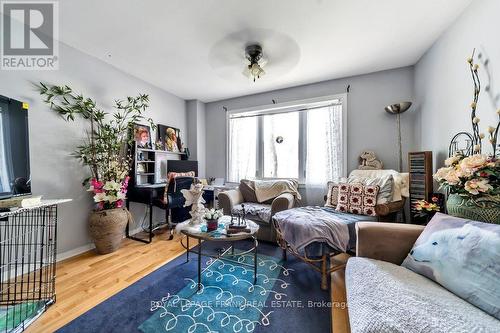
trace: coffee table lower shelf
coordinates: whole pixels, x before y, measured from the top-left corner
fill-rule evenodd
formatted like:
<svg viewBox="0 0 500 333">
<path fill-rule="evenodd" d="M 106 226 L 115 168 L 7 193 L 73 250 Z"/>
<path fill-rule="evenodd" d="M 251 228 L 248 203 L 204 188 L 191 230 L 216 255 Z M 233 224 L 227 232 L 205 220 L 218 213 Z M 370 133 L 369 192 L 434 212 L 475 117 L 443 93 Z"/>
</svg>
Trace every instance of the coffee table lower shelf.
<svg viewBox="0 0 500 333">
<path fill-rule="evenodd" d="M 197 254 L 198 274 L 198 290 L 200 290 L 202 285 L 201 281 L 201 277 L 204 271 L 210 267 L 216 261 L 214 261 L 202 270 L 201 265 L 201 260 L 202 256 L 213 258 L 219 260 L 228 262 L 242 266 L 251 267 L 253 268 L 254 278 L 254 285 L 257 284 L 257 267 L 258 241 L 254 235 L 250 235 L 244 239 L 253 239 L 254 245 L 251 249 L 241 252 L 235 252 L 234 243 L 243 239 L 239 238 L 233 240 L 229 237 L 221 239 L 212 239 L 191 233 L 184 230 L 180 232 L 185 235 L 186 242 L 185 244 L 181 238 L 181 244 L 186 250 L 186 262 L 190 261 L 189 254 L 193 253 Z M 205 252 L 202 251 L 202 240 L 206 242 L 217 241 L 222 241 L 229 242 L 232 244 L 226 249 L 216 254 Z M 253 253 L 254 259 L 254 263 L 252 264 L 238 261 L 237 258 L 249 253 Z M 198 245 L 196 249 L 191 249 L 189 243 L 190 238 L 193 238 L 197 240 Z"/>
</svg>

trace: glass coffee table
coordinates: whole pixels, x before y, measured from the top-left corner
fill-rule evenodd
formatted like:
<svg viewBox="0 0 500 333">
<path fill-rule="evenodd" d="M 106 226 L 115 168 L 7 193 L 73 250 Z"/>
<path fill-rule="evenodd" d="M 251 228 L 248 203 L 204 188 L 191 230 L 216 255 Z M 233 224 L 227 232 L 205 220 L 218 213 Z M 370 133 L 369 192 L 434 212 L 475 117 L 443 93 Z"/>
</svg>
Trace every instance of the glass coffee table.
<svg viewBox="0 0 500 333">
<path fill-rule="evenodd" d="M 181 244 L 186 250 L 186 260 L 189 261 L 189 253 L 196 253 L 198 261 L 198 291 L 201 287 L 201 276 L 204 270 L 210 267 L 215 261 L 202 270 L 201 265 L 201 257 L 203 256 L 233 263 L 238 265 L 252 267 L 254 275 L 254 284 L 257 284 L 257 264 L 258 242 L 256 235 L 259 227 L 254 221 L 246 220 L 247 227 L 250 229 L 250 232 L 242 232 L 234 234 L 226 234 L 226 228 L 231 222 L 231 216 L 224 216 L 219 219 L 219 225 L 217 230 L 206 232 L 206 224 L 203 223 L 197 226 L 190 226 L 188 221 L 178 224 L 176 230 L 186 236 L 186 244 L 181 238 Z M 203 252 L 202 245 L 205 242 L 229 242 L 230 246 L 217 254 Z M 236 252 L 234 246 L 235 242 L 247 239 L 252 239 L 254 244 L 251 249 L 240 252 Z M 240 257 L 249 253 L 253 253 L 254 258 L 254 262 L 250 264 L 238 259 Z M 198 245 L 197 249 L 190 249 L 190 238 L 196 239 Z"/>
</svg>

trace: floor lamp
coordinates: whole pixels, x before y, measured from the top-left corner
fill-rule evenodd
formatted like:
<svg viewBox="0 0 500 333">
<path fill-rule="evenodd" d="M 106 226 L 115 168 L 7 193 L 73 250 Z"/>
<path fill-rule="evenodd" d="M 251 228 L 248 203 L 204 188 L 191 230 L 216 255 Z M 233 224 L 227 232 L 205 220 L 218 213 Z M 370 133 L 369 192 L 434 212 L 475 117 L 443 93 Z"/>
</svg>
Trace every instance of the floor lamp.
<svg viewBox="0 0 500 333">
<path fill-rule="evenodd" d="M 411 102 L 400 102 L 402 103 L 392 104 L 390 105 L 385 107 L 385 109 L 388 113 L 395 114 L 396 116 L 397 134 L 398 134 L 397 138 L 399 147 L 399 172 L 402 172 L 402 166 L 403 162 L 402 157 L 402 148 L 401 127 L 401 123 L 400 118 L 401 114 L 408 110 L 412 104 Z"/>
</svg>

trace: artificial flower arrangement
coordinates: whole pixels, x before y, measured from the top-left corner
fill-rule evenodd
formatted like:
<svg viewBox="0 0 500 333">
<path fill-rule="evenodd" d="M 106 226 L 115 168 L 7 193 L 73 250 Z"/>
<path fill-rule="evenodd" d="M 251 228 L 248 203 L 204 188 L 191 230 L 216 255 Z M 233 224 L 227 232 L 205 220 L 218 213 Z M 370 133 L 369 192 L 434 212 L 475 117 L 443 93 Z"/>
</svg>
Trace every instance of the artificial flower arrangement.
<svg viewBox="0 0 500 333">
<path fill-rule="evenodd" d="M 97 204 L 97 209 L 99 210 L 117 208 L 122 208 L 124 204 L 126 197 L 127 192 L 128 184 L 130 177 L 126 176 L 122 182 L 117 182 L 113 180 L 104 182 L 93 179 L 90 180 L 90 186 L 88 190 L 94 193 L 94 200 Z"/>
<path fill-rule="evenodd" d="M 499 179 L 500 171 L 500 160 L 483 154 L 477 154 L 466 157 L 460 154 L 457 154 L 445 160 L 445 167 L 439 169 L 434 175 L 434 179 L 440 183 L 441 187 L 447 188 L 450 192 L 469 197 L 490 196 L 494 197 L 500 195 L 500 183 Z"/>
<path fill-rule="evenodd" d="M 487 130 L 488 134 L 488 140 L 492 148 L 492 152 L 489 156 L 482 153 L 482 140 L 486 138 L 485 134 L 480 132 L 479 124 L 480 120 L 477 114 L 478 101 L 481 90 L 481 84 L 478 72 L 480 64 L 474 63 L 475 49 L 467 60 L 473 83 L 474 88 L 473 95 L 473 100 L 470 106 L 471 111 L 470 116 L 472 128 L 472 155 L 466 156 L 459 152 L 445 160 L 445 167 L 439 169 L 434 175 L 434 179 L 440 183 L 441 187 L 447 188 L 451 194 L 458 194 L 465 197 L 477 198 L 478 197 L 498 197 L 500 194 L 500 185 L 499 181 L 500 167 L 500 161 L 497 157 L 497 143 L 500 124 L 500 109 L 496 111 L 498 121 L 495 126 L 488 126 Z"/>
<path fill-rule="evenodd" d="M 212 208 L 213 209 L 206 209 L 205 212 L 204 217 L 207 222 L 207 230 L 208 232 L 212 231 L 217 230 L 218 226 L 218 219 L 223 216 L 223 211 Z"/>
<path fill-rule="evenodd" d="M 83 181 L 83 185 L 88 187 L 88 192 L 93 192 L 97 210 L 105 210 L 123 207 L 126 196 L 132 159 L 129 153 L 128 145 L 132 140 L 130 134 L 133 124 L 145 119 L 143 115 L 149 105 L 149 99 L 148 95 L 141 94 L 136 97 L 128 97 L 124 100 L 116 100 L 114 106 L 115 111 L 111 114 L 99 108 L 94 100 L 76 93 L 68 86 L 58 86 L 41 83 L 38 87 L 40 94 L 45 97 L 44 101 L 67 121 L 74 121 L 76 114 L 89 122 L 89 129 L 86 140 L 76 150 L 73 155 L 90 169 L 91 176 Z M 152 119 L 146 120 L 155 128 Z"/>
<path fill-rule="evenodd" d="M 420 217 L 433 216 L 436 212 L 440 212 L 441 208 L 439 204 L 439 198 L 436 196 L 432 196 L 431 201 L 432 202 L 429 202 L 425 200 L 419 200 L 413 205 L 414 213 L 415 211 L 415 216 Z"/>
<path fill-rule="evenodd" d="M 205 219 L 208 220 L 216 220 L 223 216 L 223 211 L 221 210 L 217 210 L 213 208 L 211 209 L 206 209 L 204 216 Z"/>
</svg>

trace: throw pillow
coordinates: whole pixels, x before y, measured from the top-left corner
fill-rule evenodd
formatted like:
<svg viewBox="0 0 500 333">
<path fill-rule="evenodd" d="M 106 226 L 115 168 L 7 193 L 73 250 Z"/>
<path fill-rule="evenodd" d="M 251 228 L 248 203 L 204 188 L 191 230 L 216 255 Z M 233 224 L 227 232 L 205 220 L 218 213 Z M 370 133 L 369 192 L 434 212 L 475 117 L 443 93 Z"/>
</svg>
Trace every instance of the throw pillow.
<svg viewBox="0 0 500 333">
<path fill-rule="evenodd" d="M 257 198 L 255 192 L 255 187 L 254 182 L 249 180 L 244 179 L 240 181 L 239 189 L 243 197 L 245 203 L 246 202 L 257 202 Z"/>
<path fill-rule="evenodd" d="M 343 183 L 338 186 L 338 203 L 336 209 L 338 211 L 351 213 L 359 215 L 376 216 L 375 206 L 376 204 L 376 200 L 379 189 L 378 185 L 351 184 Z"/>
<path fill-rule="evenodd" d="M 195 177 L 196 174 L 195 171 L 189 171 L 187 172 L 168 172 L 167 175 L 167 182 L 165 188 L 163 202 L 166 204 L 168 204 L 168 190 L 170 182 L 175 178 L 180 177 Z"/>
<path fill-rule="evenodd" d="M 437 212 L 417 240 L 409 254 L 401 265 L 440 284 L 453 293 L 500 320 L 500 290 L 499 286 L 500 272 L 500 225 L 485 223 L 454 217 Z"/>
<path fill-rule="evenodd" d="M 379 190 L 377 198 L 377 204 L 385 204 L 391 202 L 393 197 L 394 187 L 394 180 L 393 175 L 389 174 L 379 177 L 364 177 L 352 176 L 352 175 L 348 178 L 347 183 L 359 183 L 365 185 L 379 185 Z"/>
<path fill-rule="evenodd" d="M 336 208 L 338 203 L 338 184 L 333 182 L 328 182 L 328 187 L 327 198 L 324 206 L 327 207 Z"/>
</svg>

